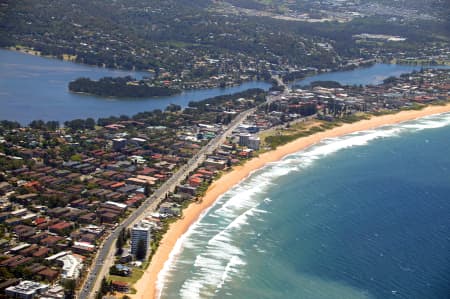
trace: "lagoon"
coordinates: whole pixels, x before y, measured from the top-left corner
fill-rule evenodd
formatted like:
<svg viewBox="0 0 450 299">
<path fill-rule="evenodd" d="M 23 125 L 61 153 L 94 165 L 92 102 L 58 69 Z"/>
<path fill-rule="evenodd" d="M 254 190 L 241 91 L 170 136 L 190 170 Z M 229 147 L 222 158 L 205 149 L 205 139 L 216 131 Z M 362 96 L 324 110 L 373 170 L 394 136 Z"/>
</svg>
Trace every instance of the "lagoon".
<svg viewBox="0 0 450 299">
<path fill-rule="evenodd" d="M 269 89 L 270 83 L 257 81 L 247 82 L 237 86 L 222 88 L 192 90 L 173 96 L 145 99 L 130 98 L 132 99 L 103 98 L 91 95 L 74 94 L 68 91 L 68 83 L 79 77 L 86 77 L 97 79 L 106 76 L 116 77 L 129 75 L 140 79 L 150 73 L 107 69 L 48 58 L 35 56 L 13 51 L 0 50 L 0 119 L 17 121 L 25 126 L 33 120 L 41 119 L 46 121 L 55 120 L 62 122 L 78 118 L 86 118 L 91 117 L 95 119 L 102 117 L 125 115 L 133 115 L 139 112 L 163 109 L 171 103 L 186 107 L 190 101 L 197 101 L 216 96 L 238 92 L 252 88 Z M 331 80 L 350 85 L 357 84 L 379 84 L 384 79 L 390 76 L 398 76 L 403 73 L 419 70 L 422 66 L 404 65 L 376 64 L 370 67 L 346 71 L 319 74 L 293 83 L 302 86 L 318 80 Z"/>
<path fill-rule="evenodd" d="M 124 115 L 133 115 L 139 112 L 148 111 L 156 109 L 163 109 L 171 103 L 186 107 L 190 101 L 197 101 L 216 96 L 233 93 L 252 88 L 262 88 L 266 90 L 271 86 L 265 82 L 246 82 L 239 86 L 224 88 L 203 89 L 187 91 L 174 96 L 146 99 L 131 99 L 103 98 L 90 95 L 73 94 L 68 91 L 68 83 L 81 76 L 97 79 L 106 76 L 125 76 L 129 75 L 138 78 L 149 74 L 142 72 L 115 70 L 84 65 L 49 58 L 34 56 L 14 51 L 0 50 L 0 118 L 20 122 L 23 126 L 37 119 L 47 120 L 56 120 L 62 122 L 78 118 L 94 118 Z"/>
<path fill-rule="evenodd" d="M 343 85 L 375 85 L 383 83 L 383 80 L 392 76 L 398 77 L 402 74 L 421 70 L 419 69 L 428 67 L 433 68 L 447 68 L 447 66 L 432 66 L 410 65 L 388 64 L 382 63 L 378 63 L 368 67 L 357 68 L 353 70 L 324 73 L 294 81 L 292 85 L 305 86 L 315 81 L 336 81 Z"/>
</svg>

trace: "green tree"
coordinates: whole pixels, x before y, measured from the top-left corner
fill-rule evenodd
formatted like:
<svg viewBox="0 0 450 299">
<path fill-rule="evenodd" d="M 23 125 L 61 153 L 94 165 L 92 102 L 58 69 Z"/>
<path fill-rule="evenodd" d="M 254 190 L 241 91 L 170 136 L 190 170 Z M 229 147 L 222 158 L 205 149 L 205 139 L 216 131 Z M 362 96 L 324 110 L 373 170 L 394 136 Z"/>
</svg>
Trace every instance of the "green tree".
<svg viewBox="0 0 450 299">
<path fill-rule="evenodd" d="M 151 189 L 149 185 L 147 183 L 144 188 L 144 192 L 145 196 L 149 197 L 151 193 Z"/>
<path fill-rule="evenodd" d="M 64 290 L 64 298 L 66 299 L 70 299 L 75 298 L 75 294 L 76 284 L 75 280 L 71 279 L 67 279 L 69 280 L 65 280 L 63 284 Z"/>
<path fill-rule="evenodd" d="M 100 295 L 104 295 L 107 294 L 110 290 L 110 285 L 104 276 L 101 282 L 101 285 L 99 293 Z"/>
<path fill-rule="evenodd" d="M 125 245 L 126 241 L 126 233 L 125 228 L 122 228 L 122 229 L 119 234 L 117 241 L 116 240 L 117 255 L 121 255 L 123 252 L 123 246 Z"/>
<path fill-rule="evenodd" d="M 94 119 L 92 118 L 87 118 L 85 122 L 85 126 L 87 129 L 91 129 L 91 130 L 95 129 L 95 125 L 96 123 Z"/>
</svg>

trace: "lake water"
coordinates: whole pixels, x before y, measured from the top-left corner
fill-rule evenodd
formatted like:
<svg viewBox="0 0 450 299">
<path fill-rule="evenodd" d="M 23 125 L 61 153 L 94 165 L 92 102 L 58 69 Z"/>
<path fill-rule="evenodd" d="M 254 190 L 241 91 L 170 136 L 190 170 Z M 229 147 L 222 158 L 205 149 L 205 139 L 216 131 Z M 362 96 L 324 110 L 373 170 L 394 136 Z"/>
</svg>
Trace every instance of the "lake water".
<svg viewBox="0 0 450 299">
<path fill-rule="evenodd" d="M 306 86 L 315 81 L 335 81 L 340 83 L 343 85 L 372 85 L 381 84 L 383 80 L 391 76 L 399 77 L 402 74 L 420 70 L 423 66 L 413 65 L 406 65 L 386 64 L 378 63 L 380 64 L 375 64 L 369 67 L 358 68 L 353 70 L 325 73 L 305 78 L 306 79 L 295 81 L 292 85 Z M 447 68 L 447 66 L 428 66 L 434 68 Z"/>
<path fill-rule="evenodd" d="M 163 109 L 172 103 L 186 107 L 190 101 L 197 101 L 216 96 L 233 93 L 252 88 L 261 88 L 267 90 L 271 85 L 264 82 L 246 82 L 241 85 L 227 88 L 218 88 L 187 91 L 174 96 L 146 99 L 124 99 L 104 98 L 88 95 L 73 94 L 68 91 L 68 83 L 79 77 L 88 77 L 96 79 L 106 76 L 124 76 L 129 75 L 139 78 L 148 74 L 141 72 L 121 71 L 82 65 L 54 59 L 34 56 L 12 51 L 0 50 L 0 119 L 15 120 L 25 125 L 35 119 L 64 121 L 73 119 L 91 117 L 96 119 L 100 117 L 127 115 L 133 115 L 139 112 L 148 111 L 156 109 Z"/>
<path fill-rule="evenodd" d="M 174 96 L 146 99 L 128 99 L 104 98 L 88 95 L 73 94 L 68 91 L 68 83 L 76 78 L 84 76 L 96 79 L 106 76 L 124 76 L 129 75 L 138 78 L 148 74 L 141 72 L 123 71 L 87 66 L 59 60 L 35 56 L 7 50 L 0 50 L 0 119 L 15 120 L 24 125 L 35 119 L 63 121 L 91 117 L 96 119 L 100 117 L 127 115 L 133 115 L 139 112 L 148 111 L 156 109 L 163 109 L 172 103 L 186 107 L 190 101 L 197 101 L 220 95 L 229 94 L 252 88 L 261 88 L 266 90 L 271 86 L 265 82 L 246 82 L 239 86 L 187 91 Z M 397 76 L 403 73 L 419 70 L 420 66 L 391 65 L 387 64 L 377 64 L 367 68 L 360 68 L 350 71 L 327 73 L 314 76 L 295 82 L 295 84 L 305 85 L 318 80 L 333 80 L 345 84 L 377 84 L 389 76 Z"/>
<path fill-rule="evenodd" d="M 302 299 L 449 299 L 450 289 L 450 154 L 450 113 L 428 117 L 396 125 L 325 140 L 308 149 L 289 156 L 279 162 L 273 163 L 259 170 L 224 194 L 178 243 L 171 262 L 165 269 L 159 283 L 162 288 L 161 299 L 198 299 L 202 298 L 267 299 L 297 298 Z"/>
</svg>

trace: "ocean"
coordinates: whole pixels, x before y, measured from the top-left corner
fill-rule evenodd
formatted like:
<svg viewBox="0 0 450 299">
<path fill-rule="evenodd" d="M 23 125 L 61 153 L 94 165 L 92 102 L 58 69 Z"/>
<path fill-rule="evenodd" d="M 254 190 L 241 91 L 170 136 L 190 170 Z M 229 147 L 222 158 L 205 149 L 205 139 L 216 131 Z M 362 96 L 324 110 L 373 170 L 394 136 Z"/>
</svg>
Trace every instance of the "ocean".
<svg viewBox="0 0 450 299">
<path fill-rule="evenodd" d="M 257 171 L 223 195 L 178 242 L 158 281 L 162 298 L 243 298 L 247 299 L 280 298 L 318 299 L 391 298 L 450 299 L 450 113 L 447 113 L 326 140 L 303 151 L 288 156 Z"/>
</svg>

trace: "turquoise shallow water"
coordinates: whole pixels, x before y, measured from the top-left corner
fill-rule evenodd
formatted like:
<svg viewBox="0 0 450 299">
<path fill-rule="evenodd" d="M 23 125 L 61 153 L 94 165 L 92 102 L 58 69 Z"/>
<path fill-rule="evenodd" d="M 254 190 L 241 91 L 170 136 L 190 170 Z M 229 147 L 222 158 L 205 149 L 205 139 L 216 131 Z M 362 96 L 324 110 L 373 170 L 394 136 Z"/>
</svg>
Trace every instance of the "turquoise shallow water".
<svg viewBox="0 0 450 299">
<path fill-rule="evenodd" d="M 328 298 L 414 298 L 435 299 L 450 298 L 450 114 L 442 114 L 401 124 L 327 140 L 302 152 L 289 156 L 258 171 L 224 195 L 179 242 L 170 262 L 166 266 L 159 280 L 163 298 L 302 298 L 309 299 Z"/>
</svg>

